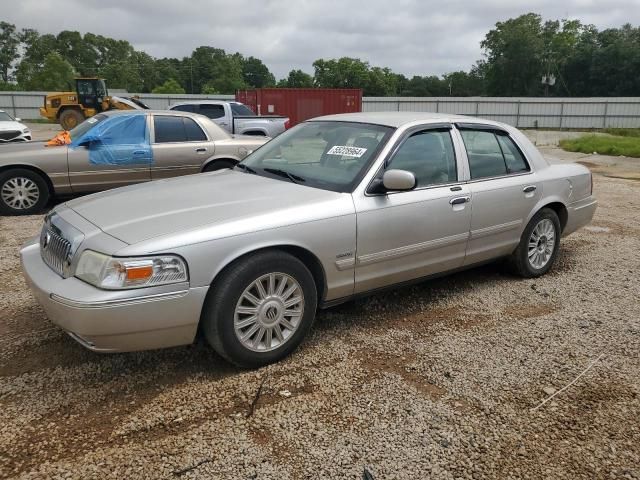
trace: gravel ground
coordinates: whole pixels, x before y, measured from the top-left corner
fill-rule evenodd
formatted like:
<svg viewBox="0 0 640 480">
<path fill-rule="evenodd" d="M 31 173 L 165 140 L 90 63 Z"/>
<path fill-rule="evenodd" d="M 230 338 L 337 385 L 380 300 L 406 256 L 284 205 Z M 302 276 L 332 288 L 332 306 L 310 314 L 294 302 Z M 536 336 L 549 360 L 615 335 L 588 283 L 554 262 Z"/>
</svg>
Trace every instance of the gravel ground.
<svg viewBox="0 0 640 480">
<path fill-rule="evenodd" d="M 312 335 L 294 355 L 283 362 L 253 372 L 230 367 L 201 342 L 188 347 L 132 354 L 100 355 L 86 351 L 50 323 L 33 300 L 21 276 L 18 258 L 19 244 L 39 230 L 41 217 L 0 218 L 0 476 L 23 478 L 164 478 L 281 479 L 360 478 L 365 467 L 378 479 L 483 478 L 640 479 L 640 281 L 640 182 L 622 177 L 615 167 L 598 158 L 587 161 L 596 166 L 595 190 L 601 204 L 591 226 L 563 240 L 555 270 L 541 279 L 523 280 L 508 275 L 500 265 L 492 265 L 415 286 L 381 294 L 320 313 Z M 590 366 L 589 370 L 553 399 L 533 411 L 546 397 L 573 381 Z M 564 152 L 564 158 L 580 158 Z"/>
</svg>

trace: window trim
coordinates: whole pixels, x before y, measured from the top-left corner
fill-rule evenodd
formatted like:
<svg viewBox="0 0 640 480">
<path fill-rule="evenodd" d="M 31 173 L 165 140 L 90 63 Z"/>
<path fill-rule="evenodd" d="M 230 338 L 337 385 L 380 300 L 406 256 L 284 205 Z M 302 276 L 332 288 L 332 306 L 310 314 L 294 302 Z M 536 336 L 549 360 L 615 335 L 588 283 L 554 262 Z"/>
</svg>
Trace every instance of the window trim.
<svg viewBox="0 0 640 480">
<path fill-rule="evenodd" d="M 150 123 L 151 123 L 152 130 L 150 131 L 150 135 L 152 139 L 151 144 L 154 145 L 164 145 L 187 144 L 191 144 L 198 143 L 207 142 L 211 141 L 207 129 L 194 118 L 188 115 L 184 115 L 168 114 L 160 113 L 150 115 L 151 119 Z M 187 140 L 183 141 L 163 142 L 158 142 L 156 138 L 155 119 L 157 117 L 171 117 L 178 118 L 182 119 L 184 126 L 184 118 L 188 118 L 193 121 L 198 125 L 205 135 L 206 140 Z M 185 137 L 186 135 L 186 127 L 185 129 Z M 188 111 L 183 113 L 189 113 Z"/>
<path fill-rule="evenodd" d="M 407 129 L 396 142 L 384 159 L 382 163 L 366 187 L 364 193 L 365 197 L 370 197 L 383 196 L 393 194 L 406 193 L 444 187 L 450 187 L 463 184 L 466 182 L 460 179 L 461 173 L 458 164 L 459 160 L 454 137 L 452 134 L 453 128 L 452 123 L 437 123 L 418 125 Z M 431 130 L 441 131 L 445 130 L 449 132 L 453 150 L 456 169 L 456 174 L 457 180 L 453 182 L 435 184 L 418 187 L 408 191 L 376 193 L 370 191 L 372 186 L 375 181 L 381 178 L 380 174 L 386 170 L 388 163 L 395 155 L 401 147 L 410 137 L 419 132 Z"/>
<path fill-rule="evenodd" d="M 465 123 L 458 122 L 454 124 L 460 135 L 469 171 L 469 180 L 465 183 L 474 183 L 480 181 L 499 179 L 518 176 L 528 175 L 534 173 L 531 163 L 516 140 L 510 135 L 508 131 L 498 126 L 485 124 Z M 509 173 L 508 168 L 502 147 L 496 137 L 496 140 L 501 151 L 507 173 L 503 175 L 498 175 L 494 176 L 477 178 L 475 179 L 471 177 L 471 168 L 468 156 L 468 151 L 461 132 L 465 130 L 489 131 L 496 135 L 505 136 L 509 138 L 516 148 L 524 160 L 529 170 Z"/>
</svg>

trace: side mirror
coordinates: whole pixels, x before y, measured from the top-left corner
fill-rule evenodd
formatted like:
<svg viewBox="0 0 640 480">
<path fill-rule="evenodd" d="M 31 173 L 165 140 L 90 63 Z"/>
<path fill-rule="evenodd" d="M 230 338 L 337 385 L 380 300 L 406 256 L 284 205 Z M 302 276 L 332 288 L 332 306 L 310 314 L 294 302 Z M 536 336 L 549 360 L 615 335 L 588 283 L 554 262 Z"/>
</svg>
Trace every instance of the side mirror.
<svg viewBox="0 0 640 480">
<path fill-rule="evenodd" d="M 386 191 L 406 191 L 414 189 L 416 186 L 416 179 L 413 173 L 405 170 L 394 169 L 390 169 L 383 174 L 382 183 Z"/>
</svg>

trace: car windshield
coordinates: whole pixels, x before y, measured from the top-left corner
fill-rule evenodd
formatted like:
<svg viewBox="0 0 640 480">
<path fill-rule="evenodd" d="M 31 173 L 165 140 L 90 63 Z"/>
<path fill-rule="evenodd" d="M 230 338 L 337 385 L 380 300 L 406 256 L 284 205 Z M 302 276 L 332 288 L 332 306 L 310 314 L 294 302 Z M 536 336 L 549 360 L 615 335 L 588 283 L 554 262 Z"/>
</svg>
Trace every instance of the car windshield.
<svg viewBox="0 0 640 480">
<path fill-rule="evenodd" d="M 107 115 L 102 114 L 98 114 L 86 120 L 74 128 L 69 132 L 70 136 L 73 141 L 79 140 L 83 136 L 95 126 L 107 118 Z"/>
<path fill-rule="evenodd" d="M 386 142 L 393 131 L 391 127 L 360 123 L 324 121 L 304 122 L 285 132 L 269 142 L 250 155 L 239 165 L 238 169 L 246 172 L 258 174 L 313 187 L 342 192 L 352 191 L 379 150 Z"/>
<path fill-rule="evenodd" d="M 1 112 L 0 110 L 0 121 L 13 121 L 13 119 L 10 115 L 5 112 Z"/>
<path fill-rule="evenodd" d="M 230 104 L 233 115 L 240 116 L 254 116 L 255 114 L 250 108 L 243 104 L 237 103 L 232 103 Z"/>
</svg>

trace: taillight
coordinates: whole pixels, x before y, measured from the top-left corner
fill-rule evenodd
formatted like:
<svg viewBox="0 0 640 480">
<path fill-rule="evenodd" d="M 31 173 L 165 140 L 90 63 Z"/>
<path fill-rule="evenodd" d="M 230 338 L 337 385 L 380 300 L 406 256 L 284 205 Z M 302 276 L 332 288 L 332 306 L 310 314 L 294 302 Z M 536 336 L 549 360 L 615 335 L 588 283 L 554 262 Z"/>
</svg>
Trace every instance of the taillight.
<svg viewBox="0 0 640 480">
<path fill-rule="evenodd" d="M 287 119 L 284 124 L 285 130 L 289 129 L 291 125 L 290 121 L 291 120 Z"/>
</svg>

